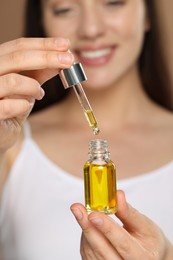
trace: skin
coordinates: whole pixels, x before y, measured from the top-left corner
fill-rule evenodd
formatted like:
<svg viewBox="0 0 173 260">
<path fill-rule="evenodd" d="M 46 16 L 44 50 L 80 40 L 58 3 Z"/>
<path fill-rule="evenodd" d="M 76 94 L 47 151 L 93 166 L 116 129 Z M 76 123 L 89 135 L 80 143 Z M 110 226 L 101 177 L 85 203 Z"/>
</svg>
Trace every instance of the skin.
<svg viewBox="0 0 173 260">
<path fill-rule="evenodd" d="M 84 62 L 82 62 L 89 80 L 85 85 L 88 88 L 99 88 L 99 89 L 114 85 L 116 80 L 120 78 L 125 73 L 130 69 L 131 65 L 138 57 L 141 50 L 141 45 L 143 41 L 144 32 L 149 29 L 149 23 L 147 19 L 143 1 L 139 1 L 139 5 L 135 3 L 138 1 L 115 1 L 114 5 L 109 1 L 101 0 L 103 1 L 91 1 L 93 0 L 85 1 L 50 1 L 44 1 L 43 7 L 44 17 L 44 25 L 47 35 L 63 35 L 71 40 L 71 51 L 76 55 L 77 60 L 81 59 L 79 52 L 86 49 L 97 49 L 106 46 L 111 46 L 115 47 L 115 51 L 111 60 L 102 66 L 86 66 Z M 60 14 L 55 16 L 54 12 L 59 12 Z M 67 9 L 68 11 L 63 14 L 63 10 Z M 68 28 L 69 29 L 64 32 L 64 28 Z M 73 24 L 73 26 L 69 26 L 69 24 Z"/>
<path fill-rule="evenodd" d="M 117 162 L 118 172 L 118 180 L 139 175 L 160 167 L 172 160 L 173 148 L 173 119 L 172 114 L 160 107 L 147 97 L 143 89 L 137 65 L 138 58 L 141 51 L 144 35 L 150 26 L 143 0 L 130 0 L 114 4 L 106 1 L 90 0 L 72 0 L 68 1 L 54 0 L 43 1 L 43 23 L 48 37 L 60 35 L 70 39 L 71 45 L 67 41 L 62 43 L 62 39 L 55 42 L 55 38 L 41 39 L 22 39 L 0 45 L 0 98 L 0 118 L 2 123 L 1 132 L 1 166 L 6 174 L 10 169 L 19 151 L 23 138 L 19 133 L 23 122 L 29 114 L 35 99 L 40 99 L 44 96 L 40 87 L 42 83 L 58 73 L 60 68 L 70 67 L 74 60 L 82 61 L 81 52 L 88 50 L 95 50 L 107 48 L 114 48 L 110 58 L 101 64 L 96 65 L 83 63 L 88 80 L 84 85 L 86 93 L 93 108 L 101 130 L 99 137 L 108 139 L 112 160 Z M 88 217 L 82 205 L 76 204 L 71 207 L 79 223 L 84 230 L 81 242 L 81 248 L 84 259 L 105 259 L 103 248 L 108 248 L 110 253 L 110 259 L 147 259 L 163 259 L 170 256 L 172 250 L 170 244 L 158 227 L 152 222 L 135 210 L 128 206 L 123 195 L 120 195 L 117 217 L 121 219 L 125 225 L 126 229 L 120 227 L 106 216 L 98 213 L 93 213 Z M 88 146 L 88 140 L 93 138 L 92 132 L 88 127 L 75 96 L 71 93 L 64 101 L 33 115 L 29 119 L 32 130 L 33 137 L 41 149 L 49 159 L 63 169 L 81 179 L 81 170 L 86 159 L 86 149 L 80 149 Z M 104 233 L 91 222 L 91 218 L 97 216 L 103 220 Z M 130 217 L 131 213 L 134 216 L 148 233 L 144 233 L 138 226 L 134 226 L 134 218 Z M 126 258 L 126 249 L 120 238 L 126 239 L 131 254 Z M 66 57 L 66 63 L 59 59 L 60 55 Z M 92 241 L 97 249 L 97 253 L 93 253 Z M 82 215 L 82 220 L 76 215 L 77 209 Z M 3 154 L 16 141 L 16 145 Z M 67 52 L 69 47 L 75 57 Z M 103 246 L 99 248 L 97 237 Z M 162 154 L 157 151 L 164 151 Z M 74 153 L 79 155 L 74 157 Z M 114 232 L 110 233 L 111 228 Z M 64 12 L 64 8 L 68 10 Z M 116 236 L 117 232 L 120 236 Z"/>
<path fill-rule="evenodd" d="M 138 57 L 142 47 L 144 35 L 150 27 L 145 6 L 142 0 L 115 1 L 113 6 L 110 1 L 91 0 L 87 1 L 82 0 L 78 1 L 70 1 L 51 0 L 47 1 L 43 1 L 43 22 L 47 35 L 62 35 L 70 39 L 71 43 L 70 49 L 75 56 L 75 61 L 81 61 L 88 79 L 83 85 L 101 130 L 99 138 L 107 138 L 109 143 L 112 159 L 117 158 L 120 179 L 126 178 L 147 172 L 157 168 L 171 161 L 173 149 L 170 145 L 170 140 L 173 145 L 172 129 L 173 125 L 172 114 L 159 107 L 146 96 L 143 90 L 140 77 L 137 66 Z M 43 128 L 47 128 L 52 132 L 49 140 L 46 136 L 47 142 L 42 141 L 45 137 L 44 132 L 40 132 L 36 126 L 37 130 L 33 129 L 35 137 L 42 149 L 48 157 L 60 166 L 75 175 L 81 177 L 81 169 L 86 158 L 86 154 L 79 148 L 88 146 L 88 140 L 93 138 L 92 132 L 90 132 L 74 95 L 70 95 L 65 101 L 48 111 L 37 116 L 31 117 L 31 125 L 38 125 Z M 86 65 L 83 61 L 80 54 L 83 50 L 104 48 L 106 47 L 115 46 L 115 50 L 108 62 L 98 66 Z M 57 154 L 56 148 L 51 145 L 53 138 L 57 140 L 61 153 Z M 74 152 L 79 155 L 77 159 L 71 156 Z M 155 152 L 159 150 L 164 150 L 164 154 L 159 154 Z M 56 132 L 52 129 L 51 125 L 57 125 Z M 80 136 L 81 142 L 78 146 L 76 142 Z M 67 153 L 64 143 L 69 144 Z M 46 125 L 44 122 L 44 117 L 48 118 Z M 135 154 L 139 154 L 137 163 Z M 101 99 L 104 103 L 104 110 L 102 105 Z M 53 120 L 49 119 L 50 113 Z M 126 164 L 124 164 L 124 158 L 126 158 Z M 140 146 L 144 147 L 141 152 Z M 153 158 L 152 154 L 157 155 Z M 62 127 L 57 130 L 58 126 Z M 76 165 L 80 165 L 79 169 Z M 62 28 L 69 28 L 65 30 Z M 69 162 L 68 166 L 66 160 Z"/>
<path fill-rule="evenodd" d="M 130 205 L 128 204 L 122 191 L 118 191 L 117 195 L 118 211 L 115 216 L 120 219 L 123 224 L 123 227 L 117 223 L 111 218 L 99 212 L 95 212 L 87 215 L 85 208 L 80 204 L 75 204 L 71 206 L 71 210 L 82 229 L 81 248 L 81 253 L 82 259 L 88 259 L 92 260 L 97 259 L 118 260 L 122 259 L 131 260 L 145 259 L 160 260 L 162 259 L 167 260 L 171 260 L 173 256 L 173 252 L 171 244 L 167 240 L 160 229 L 148 218 L 140 213 Z"/>
<path fill-rule="evenodd" d="M 73 57 L 71 53 L 67 53 L 70 44 L 69 40 L 63 39 L 50 38 L 48 39 L 37 39 L 36 41 L 33 39 L 19 39 L 0 45 L 0 62 L 1 66 L 0 75 L 0 83 L 1 87 L 0 92 L 0 109 L 1 131 L 1 141 L 0 152 L 2 152 L 11 146 L 16 140 L 16 135 L 20 132 L 22 123 L 29 114 L 34 104 L 35 99 L 39 100 L 43 98 L 44 92 L 40 85 L 50 78 L 57 74 L 60 68 L 68 68 L 73 62 Z M 34 66 L 32 56 L 35 55 Z"/>
<path fill-rule="evenodd" d="M 19 149 L 17 145 L 12 150 L 12 154 L 9 150 L 9 155 L 4 153 L 18 140 L 21 133 L 22 124 L 31 111 L 34 104 L 35 99 L 39 100 L 43 98 L 44 92 L 40 85 L 58 73 L 60 68 L 66 68 L 71 66 L 74 59 L 72 54 L 68 52 L 70 44 L 69 39 L 59 38 L 49 38 L 47 39 L 19 39 L 5 43 L 0 45 L 0 66 L 1 64 L 0 75 L 0 132 L 1 139 L 0 148 L 0 192 L 2 188 L 10 168 Z"/>
</svg>

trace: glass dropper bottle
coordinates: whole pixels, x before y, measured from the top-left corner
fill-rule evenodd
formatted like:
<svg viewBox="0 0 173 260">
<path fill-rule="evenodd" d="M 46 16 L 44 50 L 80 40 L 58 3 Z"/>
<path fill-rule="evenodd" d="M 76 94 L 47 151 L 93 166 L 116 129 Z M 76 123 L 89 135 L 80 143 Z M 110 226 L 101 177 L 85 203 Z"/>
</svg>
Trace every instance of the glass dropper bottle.
<svg viewBox="0 0 173 260">
<path fill-rule="evenodd" d="M 95 135 L 97 135 L 100 131 L 95 117 L 93 111 L 89 102 L 82 86 L 81 83 L 82 82 L 86 80 L 87 80 L 87 78 L 84 71 L 82 66 L 81 63 L 74 63 L 70 68 L 61 70 L 59 75 L 65 89 L 72 87 L 74 90 L 80 104 L 83 110 L 85 116 L 88 122 L 90 127 L 92 128 Z"/>
<path fill-rule="evenodd" d="M 89 156 L 87 161 L 84 165 L 84 179 L 85 201 L 85 206 L 88 213 L 95 211 L 102 212 L 106 214 L 114 214 L 117 210 L 116 187 L 116 166 L 110 158 L 110 154 L 108 148 L 108 144 L 107 140 L 101 139 L 96 139 L 89 142 Z"/>
</svg>

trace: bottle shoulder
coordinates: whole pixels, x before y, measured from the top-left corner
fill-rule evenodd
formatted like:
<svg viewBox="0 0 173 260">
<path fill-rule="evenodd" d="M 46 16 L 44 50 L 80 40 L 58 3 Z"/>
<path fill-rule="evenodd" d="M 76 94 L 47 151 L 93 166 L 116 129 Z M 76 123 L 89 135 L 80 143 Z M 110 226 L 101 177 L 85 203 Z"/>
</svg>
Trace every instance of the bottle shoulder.
<svg viewBox="0 0 173 260">
<path fill-rule="evenodd" d="M 87 166 L 93 165 L 100 166 L 98 165 L 103 166 L 101 165 L 106 166 L 111 166 L 115 167 L 115 166 L 114 162 L 110 159 L 103 159 L 105 160 L 101 159 L 92 159 L 94 160 L 89 159 L 89 160 L 85 162 L 84 167 L 89 167 Z"/>
</svg>

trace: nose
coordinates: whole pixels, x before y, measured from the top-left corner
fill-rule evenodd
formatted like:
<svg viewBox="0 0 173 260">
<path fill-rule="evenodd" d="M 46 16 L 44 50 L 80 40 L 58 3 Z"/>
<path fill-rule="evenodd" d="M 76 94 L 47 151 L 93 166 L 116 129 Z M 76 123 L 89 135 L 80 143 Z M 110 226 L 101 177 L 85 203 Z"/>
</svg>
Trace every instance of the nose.
<svg viewBox="0 0 173 260">
<path fill-rule="evenodd" d="M 87 39 L 94 39 L 100 37 L 104 34 L 105 30 L 104 18 L 101 14 L 100 10 L 96 10 L 98 9 L 95 7 L 86 9 L 82 12 L 81 11 L 81 16 L 80 21 L 78 33 L 79 33 L 80 37 Z"/>
</svg>

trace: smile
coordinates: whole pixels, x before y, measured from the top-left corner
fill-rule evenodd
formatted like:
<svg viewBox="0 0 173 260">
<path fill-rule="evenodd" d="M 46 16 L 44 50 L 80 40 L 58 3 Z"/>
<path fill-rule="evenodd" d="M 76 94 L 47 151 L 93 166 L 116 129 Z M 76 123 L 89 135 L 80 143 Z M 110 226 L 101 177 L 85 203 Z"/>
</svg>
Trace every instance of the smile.
<svg viewBox="0 0 173 260">
<path fill-rule="evenodd" d="M 97 66 L 106 64 L 112 57 L 114 53 L 115 49 L 115 47 L 105 47 L 107 48 L 90 49 L 86 49 L 88 48 L 78 51 L 76 51 L 77 57 L 83 65 L 90 66 Z"/>
<path fill-rule="evenodd" d="M 112 50 L 110 49 L 112 48 L 107 48 L 105 49 L 93 51 L 86 51 L 80 52 L 80 56 L 86 58 L 91 58 L 89 59 L 95 58 L 99 58 L 104 56 L 110 54 Z"/>
</svg>

